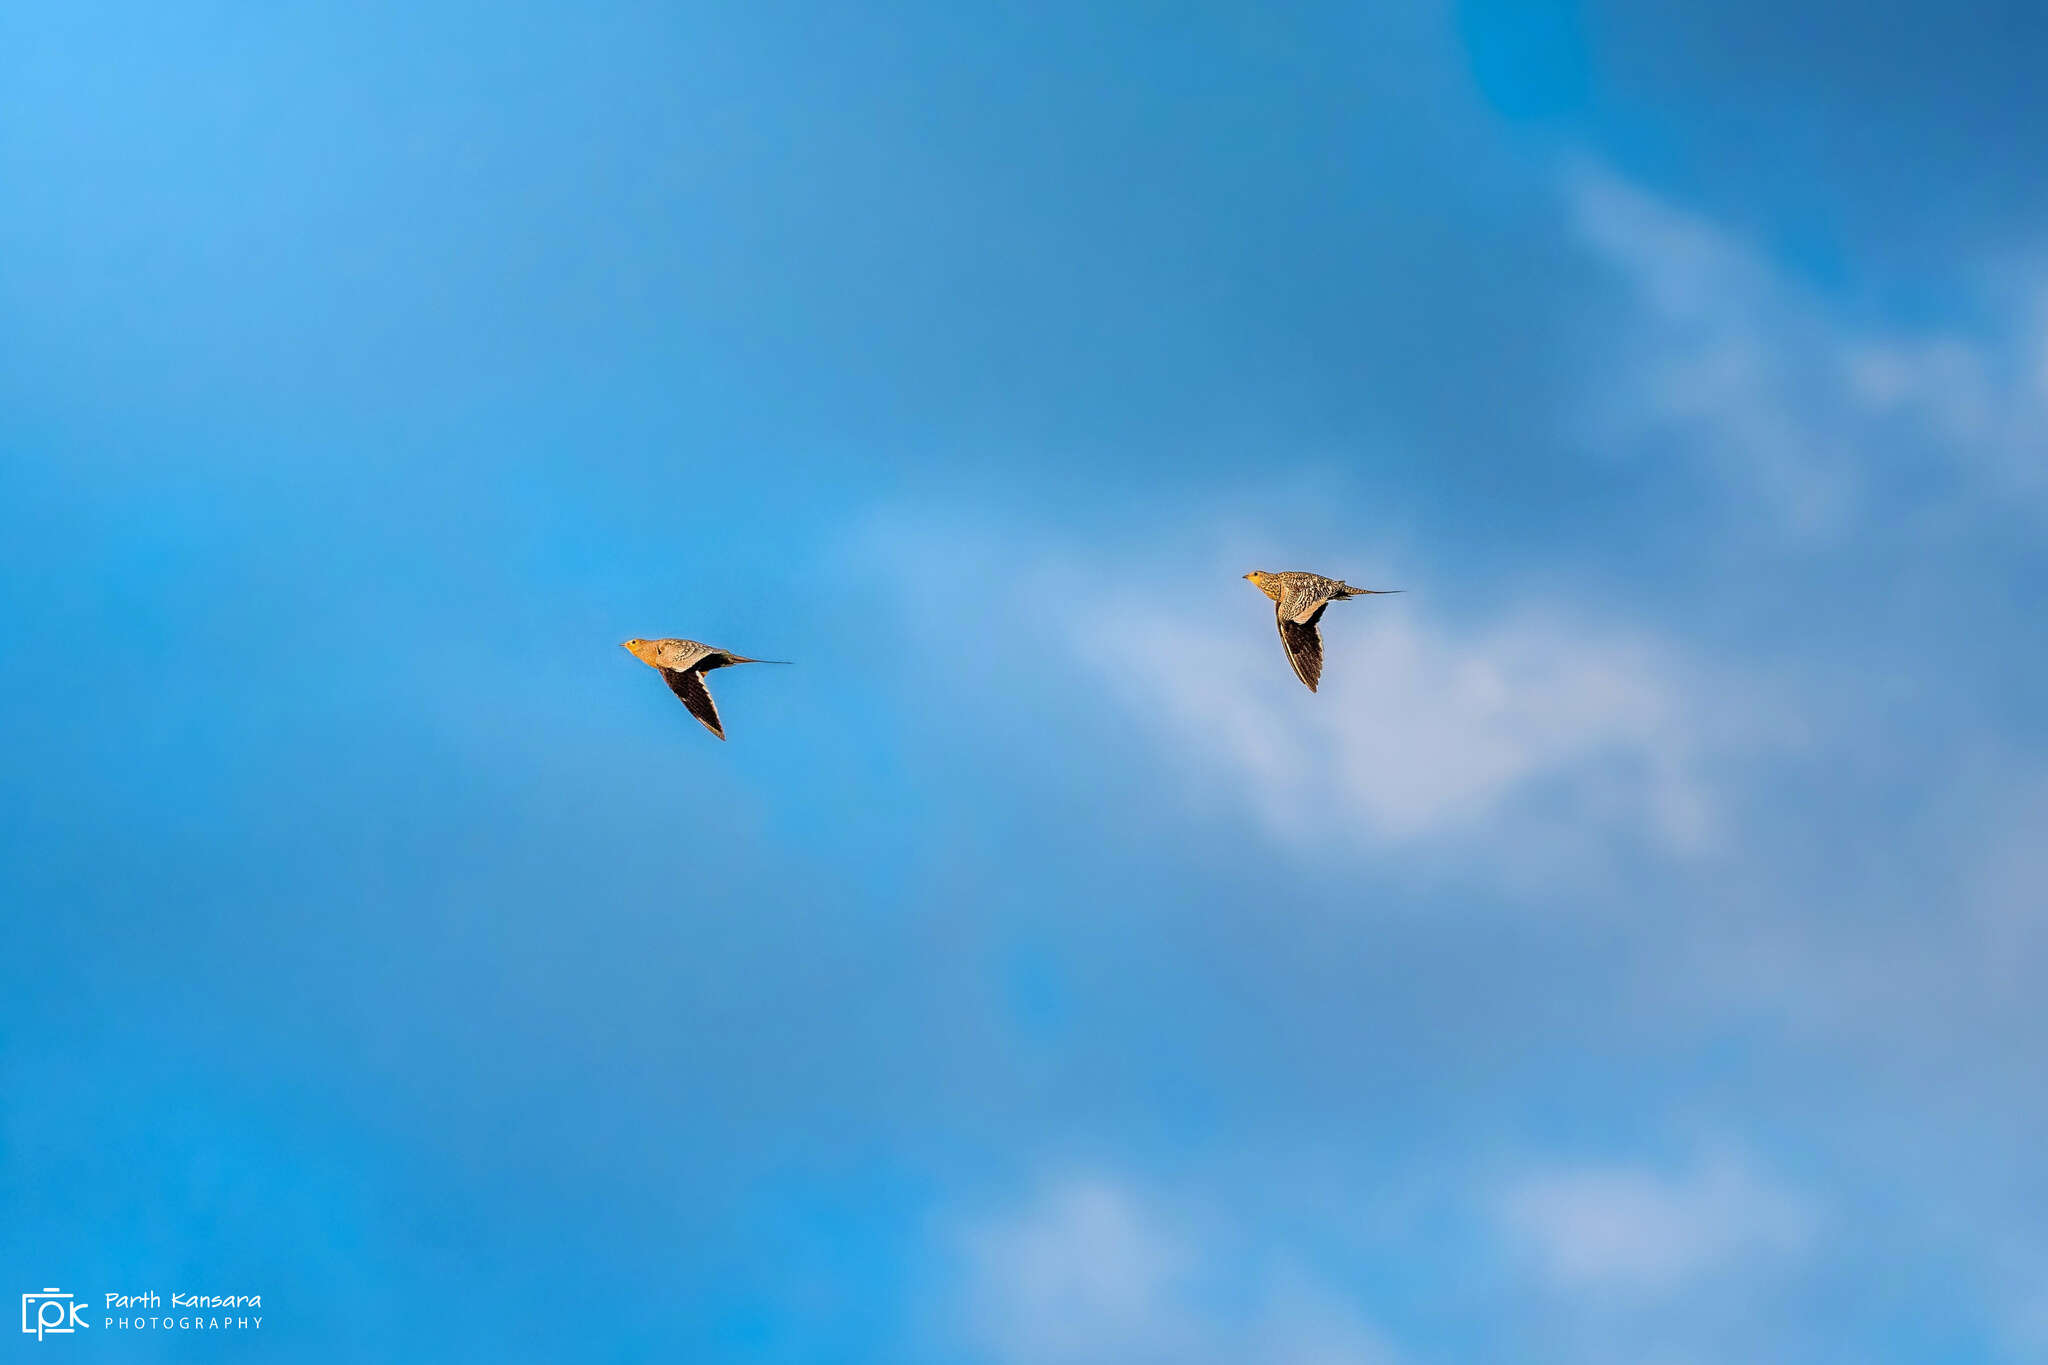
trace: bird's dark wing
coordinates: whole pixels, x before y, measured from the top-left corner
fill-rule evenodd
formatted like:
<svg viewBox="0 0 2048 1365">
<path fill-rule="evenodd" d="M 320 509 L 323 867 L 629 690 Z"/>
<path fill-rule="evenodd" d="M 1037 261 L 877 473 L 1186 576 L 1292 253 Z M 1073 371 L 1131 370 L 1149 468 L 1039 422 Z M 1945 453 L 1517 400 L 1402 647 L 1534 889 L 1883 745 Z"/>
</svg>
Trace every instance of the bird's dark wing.
<svg viewBox="0 0 2048 1365">
<path fill-rule="evenodd" d="M 726 738 L 716 706 L 705 684 L 702 672 L 694 669 L 685 671 L 663 668 L 660 672 L 671 689 L 682 701 L 689 711 L 715 735 L 722 740 Z"/>
<path fill-rule="evenodd" d="M 1299 679 L 1314 693 L 1317 689 L 1323 666 L 1323 653 L 1318 624 L 1327 604 L 1317 607 L 1305 621 L 1297 623 L 1286 618 L 1283 605 L 1276 613 L 1280 634 L 1291 664 Z"/>
</svg>

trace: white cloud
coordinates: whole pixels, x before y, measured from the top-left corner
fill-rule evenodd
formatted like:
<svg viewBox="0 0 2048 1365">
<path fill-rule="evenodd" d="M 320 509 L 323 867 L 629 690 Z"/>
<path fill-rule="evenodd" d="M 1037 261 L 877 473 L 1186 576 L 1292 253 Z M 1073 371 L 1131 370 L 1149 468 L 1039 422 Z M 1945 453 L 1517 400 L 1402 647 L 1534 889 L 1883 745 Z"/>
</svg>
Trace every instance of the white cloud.
<svg viewBox="0 0 2048 1365">
<path fill-rule="evenodd" d="M 1321 694 L 1310 698 L 1292 677 L 1262 601 L 1247 603 L 1242 620 L 1212 620 L 1156 602 L 1113 604 L 1108 623 L 1082 633 L 1082 653 L 1174 755 L 1253 808 L 1276 834 L 1309 840 L 1341 834 L 1404 842 L 1485 825 L 1519 794 L 1549 785 L 1576 818 L 1637 828 L 1671 851 L 1692 852 L 1709 845 L 1715 832 L 1715 804 L 1704 774 L 1705 754 L 1742 730 L 1732 709 L 1701 694 L 1700 669 L 1654 638 L 1523 611 L 1474 630 L 1443 625 L 1417 603 L 1376 600 L 1333 607 L 1323 622 L 1328 666 Z"/>
<path fill-rule="evenodd" d="M 1510 1240 L 1529 1257 L 1545 1283 L 1554 1289 L 1591 1295 L 1666 1295 L 1729 1269 L 1798 1256 L 1810 1242 L 1817 1219 L 1807 1202 L 1761 1179 L 1746 1162 L 1721 1153 L 1676 1176 L 1634 1166 L 1587 1167 L 1536 1172 L 1509 1185 L 1500 1196 L 1496 1214 Z"/>
<path fill-rule="evenodd" d="M 2021 343 L 2032 355 L 1998 349 L 1952 336 L 1856 339 L 1845 343 L 1845 370 L 1851 393 L 1865 410 L 1884 419 L 1904 419 L 1922 436 L 1937 443 L 1993 488 L 2034 495 L 2048 485 L 2048 326 L 2036 325 L 2031 343 Z"/>
<path fill-rule="evenodd" d="M 2048 827 L 2048 778 L 2036 775 L 2031 782 L 2018 783 L 1998 801 L 1975 868 L 1965 879 L 1966 903 L 1975 908 L 1982 945 L 1980 978 L 1971 985 L 1987 990 L 2001 1003 L 2017 999 L 2032 1007 L 2039 995 L 2037 984 L 2048 961 L 2048 840 L 2041 836 Z"/>
<path fill-rule="evenodd" d="M 2048 306 L 2012 316 L 1992 335 L 1910 334 L 1854 325 L 1814 292 L 1803 288 L 1730 233 L 1659 200 L 1604 170 L 1582 163 L 1567 179 L 1571 212 L 1581 240 L 1632 284 L 1639 306 L 1638 320 L 1614 354 L 1613 371 L 1594 407 L 1601 441 L 1633 451 L 1668 441 L 1714 468 L 1790 532 L 1814 537 L 1843 530 L 1885 481 L 1930 472 L 1992 494 L 2040 491 L 2048 473 Z"/>
<path fill-rule="evenodd" d="M 1049 1183 L 1025 1206 L 969 1226 L 957 1233 L 968 1271 L 966 1328 L 989 1358 L 1018 1365 L 1131 1365 L 1258 1361 L 1279 1365 L 1391 1365 L 1397 1355 L 1352 1304 L 1300 1268 L 1278 1259 L 1249 1256 L 1225 1234 L 1202 1236 L 1190 1221 L 1116 1181 L 1097 1177 L 1070 1177 Z"/>
<path fill-rule="evenodd" d="M 1110 1356 L 1125 1359 L 1169 1358 L 1190 1348 L 1190 1324 L 1171 1302 L 1193 1265 L 1189 1248 L 1152 1223 L 1124 1189 L 1103 1181 L 1074 1180 L 1050 1189 L 1037 1205 L 1012 1218 L 977 1227 L 964 1239 L 976 1276 L 977 1319 L 988 1340 L 1004 1357 L 1022 1360 L 1080 1360 Z"/>
<path fill-rule="evenodd" d="M 1510 876 L 1554 871 L 1621 834 L 1673 854 L 1691 857 L 1718 848 L 1726 815 L 1717 787 L 1725 761 L 1793 738 L 1789 712 L 1758 682 L 1708 664 L 1656 631 L 1592 622 L 1582 614 L 1509 606 L 1479 624 L 1454 624 L 1432 605 L 1429 589 L 1332 605 L 1322 624 L 1327 664 L 1319 694 L 1309 695 L 1291 673 L 1267 601 L 1237 578 L 1272 536 L 1232 535 L 1234 549 L 1202 555 L 1173 544 L 1128 548 L 1114 560 L 1059 544 L 1027 545 L 988 534 L 933 541 L 913 528 L 934 519 L 905 517 L 882 523 L 863 541 L 928 637 L 922 671 L 943 692 L 982 670 L 1042 679 L 1047 695 L 1108 703 L 1121 727 L 1160 751 L 1170 798 L 1248 818 L 1275 842 L 1303 847 L 1491 841 L 1488 866 Z M 1427 573 L 1374 571 L 1365 553 L 1338 545 L 1314 556 L 1368 582 L 1424 584 Z"/>
</svg>

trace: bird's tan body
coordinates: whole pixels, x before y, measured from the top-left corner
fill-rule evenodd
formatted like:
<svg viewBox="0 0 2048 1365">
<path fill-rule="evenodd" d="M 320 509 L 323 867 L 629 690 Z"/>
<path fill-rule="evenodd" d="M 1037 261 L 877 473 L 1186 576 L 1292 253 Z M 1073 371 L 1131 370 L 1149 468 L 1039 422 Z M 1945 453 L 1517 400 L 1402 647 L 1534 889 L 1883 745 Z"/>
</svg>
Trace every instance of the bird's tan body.
<svg viewBox="0 0 2048 1365">
<path fill-rule="evenodd" d="M 1304 571 L 1267 572 L 1254 570 L 1243 576 L 1275 603 L 1278 628 L 1290 662 L 1299 679 L 1313 692 L 1317 690 L 1323 666 L 1321 638 L 1317 626 L 1324 610 L 1330 602 L 1344 600 L 1354 596 L 1393 593 L 1401 590 L 1373 590 L 1352 586 L 1342 580 Z"/>
<path fill-rule="evenodd" d="M 650 666 L 678 670 L 687 670 L 714 654 L 724 653 L 714 647 L 690 640 L 677 638 L 666 638 L 653 640 L 637 639 L 626 641 L 623 647 Z"/>
</svg>

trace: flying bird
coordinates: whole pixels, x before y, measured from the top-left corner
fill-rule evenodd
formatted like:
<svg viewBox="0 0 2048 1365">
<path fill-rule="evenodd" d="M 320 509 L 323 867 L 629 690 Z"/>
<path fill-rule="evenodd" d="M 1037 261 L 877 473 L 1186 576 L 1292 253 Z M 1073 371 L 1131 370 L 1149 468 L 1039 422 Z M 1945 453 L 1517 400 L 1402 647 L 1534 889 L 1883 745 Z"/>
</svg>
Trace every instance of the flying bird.
<svg viewBox="0 0 2048 1365">
<path fill-rule="evenodd" d="M 1311 692 L 1316 692 L 1323 667 L 1322 644 L 1317 626 L 1328 603 L 1360 595 L 1383 595 L 1404 591 L 1361 589 L 1339 580 L 1304 571 L 1267 572 L 1254 570 L 1242 576 L 1276 603 L 1276 619 L 1283 644 L 1295 673 Z"/>
<path fill-rule="evenodd" d="M 650 640 L 635 638 L 623 642 L 623 648 L 662 674 L 669 687 L 700 722 L 722 741 L 726 738 L 716 706 L 707 688 L 704 675 L 714 669 L 745 663 L 787 663 L 783 661 L 754 659 L 691 640 L 672 638 Z"/>
</svg>

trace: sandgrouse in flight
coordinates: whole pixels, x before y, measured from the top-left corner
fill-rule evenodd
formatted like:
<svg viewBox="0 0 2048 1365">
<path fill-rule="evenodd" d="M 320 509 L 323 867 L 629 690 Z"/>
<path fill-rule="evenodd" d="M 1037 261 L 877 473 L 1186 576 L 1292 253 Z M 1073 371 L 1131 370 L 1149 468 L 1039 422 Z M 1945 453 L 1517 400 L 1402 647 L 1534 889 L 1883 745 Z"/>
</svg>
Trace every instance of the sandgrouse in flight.
<svg viewBox="0 0 2048 1365">
<path fill-rule="evenodd" d="M 1397 593 L 1403 590 L 1376 590 L 1354 587 L 1340 580 L 1302 571 L 1267 572 L 1254 570 L 1243 576 L 1276 603 L 1276 617 L 1280 635 L 1295 673 L 1311 692 L 1316 692 L 1323 666 L 1322 645 L 1317 625 L 1328 603 L 1360 595 Z"/>
<path fill-rule="evenodd" d="M 691 640 L 672 638 L 650 640 L 635 638 L 623 642 L 623 647 L 643 662 L 659 671 L 668 685 L 693 715 L 721 741 L 726 738 L 716 706 L 705 683 L 705 674 L 714 669 L 745 663 L 784 663 L 788 661 L 753 659 Z"/>
</svg>

